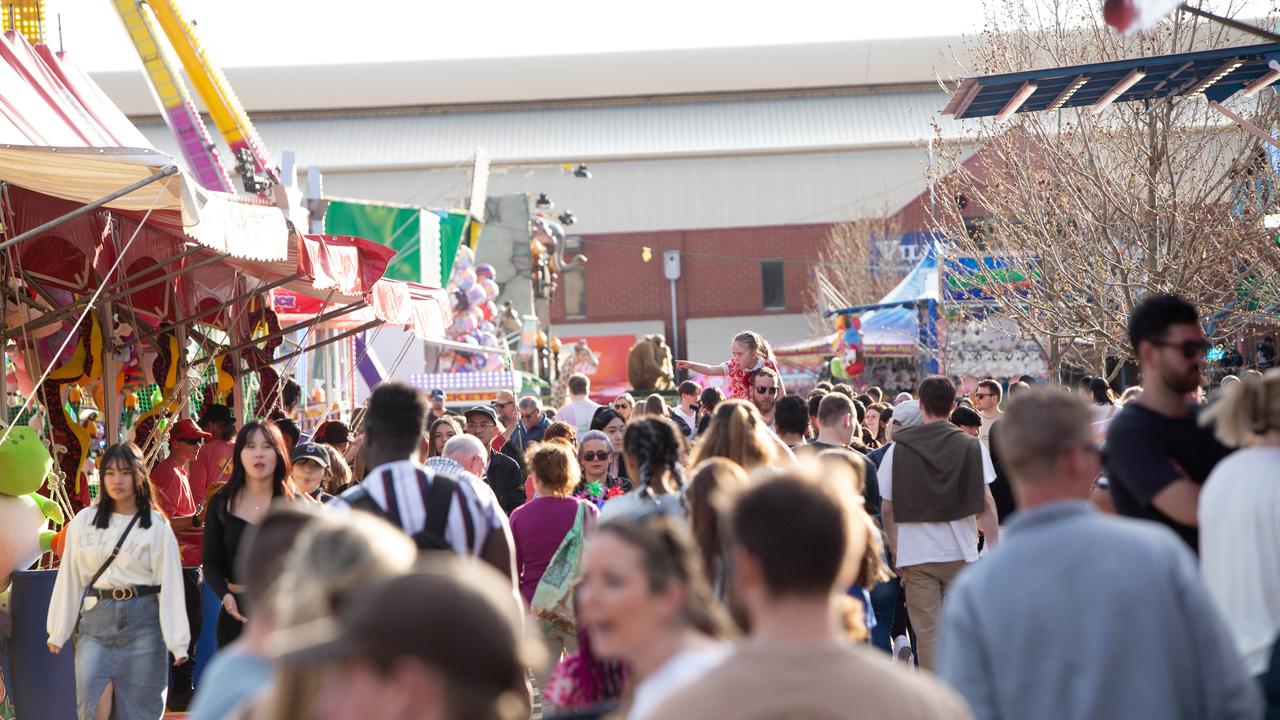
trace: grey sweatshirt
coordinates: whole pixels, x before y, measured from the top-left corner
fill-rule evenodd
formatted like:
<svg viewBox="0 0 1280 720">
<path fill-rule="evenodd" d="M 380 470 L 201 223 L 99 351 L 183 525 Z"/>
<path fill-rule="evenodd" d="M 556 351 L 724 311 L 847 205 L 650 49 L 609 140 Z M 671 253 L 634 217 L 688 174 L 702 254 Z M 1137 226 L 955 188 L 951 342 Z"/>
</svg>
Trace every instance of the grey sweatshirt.
<svg viewBox="0 0 1280 720">
<path fill-rule="evenodd" d="M 1064 501 L 1021 512 L 1007 525 L 1003 543 L 988 556 L 964 570 L 947 596 L 936 671 L 967 698 L 977 719 L 1090 718 L 1232 719 L 1261 717 L 1261 703 L 1256 682 L 1247 675 L 1231 638 L 1204 588 L 1193 556 L 1171 531 L 1155 523 L 1103 516 L 1082 502 Z"/>
</svg>

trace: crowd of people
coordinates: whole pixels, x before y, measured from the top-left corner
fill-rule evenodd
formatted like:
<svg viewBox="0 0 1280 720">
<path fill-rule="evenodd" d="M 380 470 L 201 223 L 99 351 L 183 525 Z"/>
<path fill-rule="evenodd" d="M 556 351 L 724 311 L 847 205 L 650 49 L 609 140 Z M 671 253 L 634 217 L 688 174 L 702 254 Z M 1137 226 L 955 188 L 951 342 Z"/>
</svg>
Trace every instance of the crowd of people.
<svg viewBox="0 0 1280 720">
<path fill-rule="evenodd" d="M 569 378 L 570 401 L 559 409 L 507 392 L 455 416 L 444 393 L 386 381 L 373 390 L 355 428 L 332 422 L 310 438 L 287 437 L 276 422 L 235 420 L 222 405 L 172 426 L 167 458 L 149 469 L 136 446 L 117 444 L 103 456 L 101 499 L 72 519 L 47 623 L 51 653 L 74 641 L 78 716 L 151 719 L 188 705 L 194 718 L 545 718 L 771 718 L 778 717 L 1025 718 L 1061 717 L 1258 718 L 1280 710 L 1280 371 L 1232 378 L 1204 401 L 1200 369 L 1208 346 L 1194 308 L 1175 296 L 1156 296 L 1137 306 L 1129 320 L 1130 339 L 1142 372 L 1142 389 L 1116 399 L 1105 377 L 1067 388 L 984 380 L 965 398 L 948 377 L 928 376 L 912 392 L 889 398 L 880 388 L 822 384 L 805 395 L 787 394 L 767 340 L 752 331 L 736 335 L 723 364 L 677 361 L 678 367 L 725 378 L 724 389 L 681 382 L 671 403 L 660 394 L 595 403 L 587 376 Z M 192 671 L 204 585 L 220 600 L 215 655 L 192 698 Z"/>
</svg>

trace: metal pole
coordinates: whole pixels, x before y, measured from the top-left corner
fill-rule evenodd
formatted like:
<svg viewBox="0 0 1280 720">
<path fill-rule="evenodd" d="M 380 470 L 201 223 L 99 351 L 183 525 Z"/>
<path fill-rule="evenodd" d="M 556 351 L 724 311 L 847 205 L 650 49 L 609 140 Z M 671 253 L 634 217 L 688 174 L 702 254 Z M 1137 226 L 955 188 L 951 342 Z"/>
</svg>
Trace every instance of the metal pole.
<svg viewBox="0 0 1280 720">
<path fill-rule="evenodd" d="M 108 346 L 102 353 L 102 365 L 103 401 L 100 410 L 103 416 L 106 446 L 109 447 L 119 442 L 120 407 L 115 394 L 115 377 L 117 370 L 117 362 L 113 353 Z M 111 303 L 103 303 L 98 306 L 99 319 L 104 336 L 110 337 L 114 334 L 115 322 Z"/>
<path fill-rule="evenodd" d="M 1266 39 L 1271 42 L 1280 42 L 1280 35 L 1268 31 L 1250 24 L 1214 14 L 1193 6 L 1189 3 L 1184 2 L 1178 7 L 1182 10 L 1194 15 L 1214 21 L 1231 28 Z"/>
<path fill-rule="evenodd" d="M 375 328 L 383 323 L 379 320 L 374 320 L 366 323 L 358 327 L 312 344 L 309 346 L 285 355 L 277 357 L 272 360 L 272 364 L 277 364 L 288 359 L 311 352 L 315 350 L 329 346 L 339 341 L 344 340 L 357 334 Z"/>
<path fill-rule="evenodd" d="M 150 184 L 179 172 L 177 165 L 168 165 L 155 174 L 83 206 L 5 241 L 0 243 L 0 251 L 11 246 L 37 236 L 56 226 L 94 210 Z"/>
<path fill-rule="evenodd" d="M 143 336 L 134 338 L 120 346 L 120 348 L 128 347 L 134 344 L 147 341 L 158 336 L 177 329 L 181 329 L 201 317 L 220 312 L 228 307 L 247 301 L 257 294 L 269 291 L 298 279 L 300 277 L 296 274 L 263 286 L 259 286 L 248 292 L 233 298 L 215 307 L 207 309 L 194 316 L 183 318 L 161 326 L 155 330 Z"/>
<path fill-rule="evenodd" d="M 672 352 L 678 357 L 683 357 L 680 352 L 679 345 L 680 331 L 679 333 L 677 306 L 677 299 L 676 280 L 671 278 L 670 282 L 672 325 Z M 679 369 L 675 369 L 675 381 L 680 382 L 682 373 Z"/>
<path fill-rule="evenodd" d="M 303 328 L 310 324 L 316 324 L 324 322 L 363 308 L 369 304 L 365 301 L 359 301 L 330 312 L 317 316 L 313 319 L 284 328 L 259 338 L 236 342 L 236 334 L 231 335 L 236 344 L 219 352 L 218 354 L 236 353 L 248 347 L 273 340 Z M 199 364 L 209 359 L 208 355 L 197 360 L 192 364 Z"/>
</svg>

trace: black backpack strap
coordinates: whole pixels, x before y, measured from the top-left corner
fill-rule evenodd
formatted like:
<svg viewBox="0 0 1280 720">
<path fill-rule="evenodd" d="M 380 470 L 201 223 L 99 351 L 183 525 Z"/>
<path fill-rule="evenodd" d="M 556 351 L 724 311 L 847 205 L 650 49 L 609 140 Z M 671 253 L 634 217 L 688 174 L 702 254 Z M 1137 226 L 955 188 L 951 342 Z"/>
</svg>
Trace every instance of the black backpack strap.
<svg viewBox="0 0 1280 720">
<path fill-rule="evenodd" d="M 449 547 L 445 539 L 452 497 L 458 482 L 445 474 L 435 474 L 429 482 L 425 471 L 418 469 L 418 480 L 426 515 L 423 531 L 424 540 L 442 549 Z M 420 549 L 427 546 L 419 542 Z M 470 538 L 468 538 L 468 549 L 470 546 Z"/>
</svg>

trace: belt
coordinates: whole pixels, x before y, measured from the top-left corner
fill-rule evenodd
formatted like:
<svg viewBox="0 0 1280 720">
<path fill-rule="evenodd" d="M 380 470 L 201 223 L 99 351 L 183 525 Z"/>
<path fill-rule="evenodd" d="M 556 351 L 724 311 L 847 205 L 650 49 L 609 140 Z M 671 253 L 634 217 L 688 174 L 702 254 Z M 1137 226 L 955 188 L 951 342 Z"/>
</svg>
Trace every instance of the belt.
<svg viewBox="0 0 1280 720">
<path fill-rule="evenodd" d="M 120 601 L 128 600 L 138 597 L 158 594 L 161 590 L 161 586 L 129 586 L 123 587 L 106 589 L 92 588 L 90 591 L 90 596 L 100 599 L 110 599 Z"/>
</svg>

